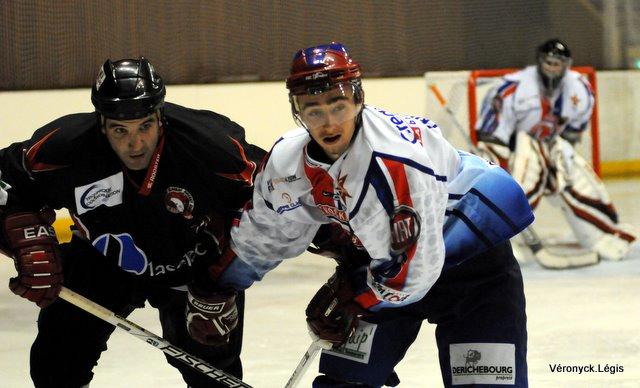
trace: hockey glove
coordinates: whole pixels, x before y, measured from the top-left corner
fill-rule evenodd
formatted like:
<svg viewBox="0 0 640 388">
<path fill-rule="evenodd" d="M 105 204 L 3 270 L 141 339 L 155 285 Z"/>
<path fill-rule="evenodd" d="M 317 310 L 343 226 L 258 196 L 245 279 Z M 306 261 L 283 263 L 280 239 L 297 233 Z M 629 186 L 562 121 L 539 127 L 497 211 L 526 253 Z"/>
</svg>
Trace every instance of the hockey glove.
<svg viewBox="0 0 640 388">
<path fill-rule="evenodd" d="M 339 225 L 335 223 L 330 223 L 321 225 L 312 242 L 313 245 L 308 247 L 307 250 L 312 253 L 334 259 L 340 264 L 346 266 L 355 266 L 368 265 L 371 259 L 357 238 L 344 229 Z"/>
<path fill-rule="evenodd" d="M 580 130 L 571 129 L 567 126 L 560 134 L 561 137 L 567 141 L 573 146 L 574 146 L 581 141 L 582 133 L 584 133 Z"/>
<path fill-rule="evenodd" d="M 536 124 L 530 129 L 529 134 L 533 137 L 539 141 L 543 142 L 547 142 L 555 138 L 555 136 L 561 132 L 564 124 L 566 120 L 563 119 L 553 114 L 548 114 L 543 117 L 541 121 Z"/>
<path fill-rule="evenodd" d="M 238 325 L 238 311 L 236 303 L 236 297 L 237 293 L 233 290 L 221 292 L 205 292 L 191 283 L 188 287 L 188 299 L 186 309 L 186 319 L 187 329 L 191 337 L 196 341 L 205 345 L 214 346 L 221 346 L 228 343 L 231 331 Z"/>
<path fill-rule="evenodd" d="M 342 256 L 342 247 L 351 243 L 351 238 L 348 232 L 338 225 L 334 223 L 330 223 L 328 224 L 323 224 L 319 229 L 312 242 L 313 246 L 309 246 L 307 250 L 312 253 L 330 258 L 337 259 Z"/>
<path fill-rule="evenodd" d="M 62 267 L 58 242 L 52 223 L 55 219 L 54 210 L 48 209 L 38 213 L 30 212 L 21 212 L 10 214 L 4 218 L 3 231 L 7 244 L 14 261 L 19 276 L 10 279 L 9 287 L 13 293 L 34 302 L 40 307 L 46 307 L 56 299 L 60 291 L 63 281 Z"/>
<path fill-rule="evenodd" d="M 311 336 L 315 339 L 327 340 L 336 346 L 343 344 L 355 330 L 361 317 L 369 313 L 354 300 L 355 294 L 345 271 L 339 266 L 333 275 L 315 294 L 306 309 L 306 319 Z"/>
</svg>

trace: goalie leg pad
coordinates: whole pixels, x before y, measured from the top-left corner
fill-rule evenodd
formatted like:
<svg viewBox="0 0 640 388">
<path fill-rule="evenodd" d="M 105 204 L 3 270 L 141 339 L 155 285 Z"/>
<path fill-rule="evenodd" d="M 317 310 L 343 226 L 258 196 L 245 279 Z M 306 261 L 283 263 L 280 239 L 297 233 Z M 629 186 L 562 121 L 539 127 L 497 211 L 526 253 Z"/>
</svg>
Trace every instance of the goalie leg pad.
<svg viewBox="0 0 640 388">
<path fill-rule="evenodd" d="M 567 187 L 561 194 L 561 206 L 563 213 L 575 235 L 583 246 L 597 252 L 603 259 L 614 260 L 621 260 L 629 250 L 631 243 L 637 238 L 634 234 L 622 229 L 618 224 L 618 215 L 601 180 L 596 176 L 583 158 L 575 154 L 571 177 L 572 185 Z"/>
<path fill-rule="evenodd" d="M 499 144 L 495 142 L 483 141 L 478 141 L 477 146 L 477 154 L 481 157 L 501 166 L 503 168 L 508 170 L 508 163 L 511 152 L 507 145 Z"/>
<path fill-rule="evenodd" d="M 549 164 L 544 147 L 541 143 L 534 140 L 526 132 L 519 132 L 516 136 L 516 147 L 511 157 L 509 162 L 511 174 L 514 178 L 521 186 L 527 197 L 532 208 L 536 207 L 543 195 L 546 187 L 549 176 Z"/>
</svg>

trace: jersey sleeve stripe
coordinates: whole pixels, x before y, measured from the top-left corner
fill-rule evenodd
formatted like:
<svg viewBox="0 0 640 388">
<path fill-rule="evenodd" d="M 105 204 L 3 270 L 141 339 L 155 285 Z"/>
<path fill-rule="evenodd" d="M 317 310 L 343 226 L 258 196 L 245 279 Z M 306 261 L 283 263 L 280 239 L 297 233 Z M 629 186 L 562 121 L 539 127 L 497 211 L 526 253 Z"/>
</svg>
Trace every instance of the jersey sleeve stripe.
<svg viewBox="0 0 640 388">
<path fill-rule="evenodd" d="M 363 307 L 363 308 L 368 309 L 377 304 L 381 302 L 376 296 L 372 289 L 368 289 L 365 292 L 355 297 L 354 300 Z"/>
<path fill-rule="evenodd" d="M 457 209 L 452 209 L 445 212 L 447 216 L 452 216 L 457 218 L 461 220 L 467 227 L 470 230 L 477 236 L 480 241 L 485 244 L 487 248 L 491 247 L 493 245 L 488 237 L 479 229 L 476 226 L 463 212 Z M 444 232 L 447 233 L 446 229 Z"/>
<path fill-rule="evenodd" d="M 362 189 L 354 207 L 349 215 L 349 219 L 355 218 L 362 204 L 367 193 L 368 186 L 371 185 L 374 189 L 378 198 L 389 215 L 391 214 L 393 207 L 393 194 L 375 158 L 370 159 L 369 167 L 363 181 Z"/>
<path fill-rule="evenodd" d="M 517 89 L 518 83 L 511 81 L 507 81 L 506 83 L 499 88 L 498 93 L 503 99 L 514 93 L 515 93 L 516 89 Z"/>
<path fill-rule="evenodd" d="M 363 186 L 355 206 L 349 215 L 350 220 L 354 218 L 358 212 L 366 195 L 368 186 L 373 185 L 381 202 L 390 215 L 393 209 L 393 197 L 388 197 L 388 193 L 381 189 L 388 186 L 386 179 L 377 163 L 376 158 L 380 158 L 398 162 L 416 169 L 422 172 L 432 176 L 438 181 L 447 182 L 447 176 L 436 174 L 433 169 L 416 162 L 410 159 L 374 151 L 366 174 L 363 180 Z"/>
<path fill-rule="evenodd" d="M 471 188 L 468 192 L 476 196 L 489 208 L 497 215 L 499 216 L 501 220 L 511 228 L 515 233 L 519 233 L 520 229 L 510 218 L 510 217 L 491 201 L 479 191 L 475 188 Z"/>
<path fill-rule="evenodd" d="M 388 159 L 382 159 L 393 181 L 397 199 L 399 205 L 405 205 L 413 208 L 413 203 L 404 164 Z M 396 276 L 390 279 L 385 280 L 383 284 L 395 289 L 401 289 L 404 287 L 408 274 L 408 269 L 415 254 L 417 244 L 414 244 L 407 253 L 407 261 L 401 266 L 400 270 Z"/>
</svg>

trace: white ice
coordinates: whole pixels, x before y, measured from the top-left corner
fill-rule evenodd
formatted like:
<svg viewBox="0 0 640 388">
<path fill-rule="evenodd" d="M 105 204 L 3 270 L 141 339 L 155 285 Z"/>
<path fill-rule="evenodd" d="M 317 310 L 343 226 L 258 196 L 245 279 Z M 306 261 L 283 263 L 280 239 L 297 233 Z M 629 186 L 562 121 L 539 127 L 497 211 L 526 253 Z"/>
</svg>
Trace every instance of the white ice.
<svg viewBox="0 0 640 388">
<path fill-rule="evenodd" d="M 530 387 L 640 387 L 640 246 L 636 244 L 627 260 L 620 262 L 604 262 L 589 268 L 555 271 L 543 270 L 534 263 L 523 264 L 527 302 L 529 344 L 528 358 Z M 243 352 L 244 381 L 258 388 L 283 387 L 310 342 L 304 321 L 304 309 L 309 299 L 332 272 L 333 263 L 310 254 L 280 266 L 248 291 Z M 123 387 L 160 388 L 185 386 L 177 372 L 166 363 L 161 352 L 120 330 L 116 330 L 99 362 L 91 388 Z M 0 294 L 0 388 L 32 387 L 28 370 L 29 348 L 35 335 L 37 308 L 32 304 L 13 295 L 5 286 L 1 286 Z M 401 381 L 400 387 L 442 387 L 434 337 L 435 326 L 425 323 L 419 337 L 397 368 Z M 640 229 L 640 179 L 606 181 L 622 221 Z M 565 227 L 559 212 L 544 205 L 537 215 L 537 232 L 542 235 L 562 235 Z M 564 365 L 618 365 L 624 368 L 623 373 L 552 373 L 548 365 L 558 363 Z M 160 335 L 156 310 L 148 307 L 134 312 L 129 319 Z M 8 259 L 0 260 L 0 278 L 4 282 L 16 272 Z M 309 387 L 317 368 L 317 358 L 302 380 L 300 387 Z"/>
</svg>

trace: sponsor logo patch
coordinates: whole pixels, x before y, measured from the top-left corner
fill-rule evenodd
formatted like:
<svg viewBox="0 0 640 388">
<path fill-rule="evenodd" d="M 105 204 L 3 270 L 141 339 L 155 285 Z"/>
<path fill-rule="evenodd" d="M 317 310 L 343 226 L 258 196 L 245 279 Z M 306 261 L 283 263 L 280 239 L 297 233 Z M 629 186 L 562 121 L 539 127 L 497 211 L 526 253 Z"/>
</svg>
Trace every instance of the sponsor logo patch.
<svg viewBox="0 0 640 388">
<path fill-rule="evenodd" d="M 515 345 L 506 343 L 460 343 L 460 344 L 449 344 L 451 373 L 452 379 L 452 385 L 483 384 L 506 385 L 514 385 L 516 376 L 515 365 Z"/>
<path fill-rule="evenodd" d="M 125 271 L 139 275 L 145 272 L 149 266 L 149 261 L 144 251 L 136 245 L 131 235 L 126 232 L 121 234 L 103 234 L 96 238 L 92 243 L 97 250 L 106 257 L 117 261 L 118 265 Z"/>
<path fill-rule="evenodd" d="M 391 303 L 398 303 L 402 302 L 408 298 L 410 294 L 388 287 L 380 283 L 375 281 L 371 281 L 370 283 L 373 288 L 374 293 L 381 299 L 387 301 Z"/>
<path fill-rule="evenodd" d="M 375 324 L 362 321 L 359 321 L 358 325 L 354 332 L 344 344 L 335 349 L 323 350 L 324 353 L 338 357 L 343 358 L 362 363 L 367 364 L 369 361 L 370 354 L 374 336 L 378 326 Z"/>
<path fill-rule="evenodd" d="M 291 211 L 303 205 L 298 201 L 293 201 L 290 194 L 285 192 L 281 194 L 281 198 L 285 201 L 287 202 L 287 203 L 277 208 L 276 211 L 279 215 L 287 211 Z"/>
<path fill-rule="evenodd" d="M 421 225 L 418 213 L 411 207 L 404 205 L 400 205 L 395 208 L 390 220 L 391 238 L 391 253 L 394 255 L 399 255 L 407 251 L 417 242 L 420 232 Z"/>
<path fill-rule="evenodd" d="M 269 192 L 272 192 L 275 188 L 275 186 L 281 183 L 289 183 L 297 181 L 301 179 L 302 178 L 295 176 L 297 175 L 292 175 L 285 177 L 281 177 L 270 179 L 267 182 L 267 187 Z"/>
<path fill-rule="evenodd" d="M 85 213 L 102 205 L 112 207 L 122 203 L 123 183 L 123 175 L 121 171 L 119 173 L 84 186 L 76 187 L 74 190 L 76 206 L 78 215 Z"/>
</svg>

